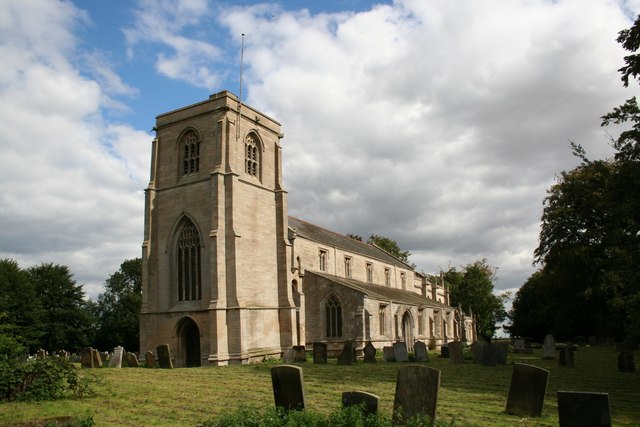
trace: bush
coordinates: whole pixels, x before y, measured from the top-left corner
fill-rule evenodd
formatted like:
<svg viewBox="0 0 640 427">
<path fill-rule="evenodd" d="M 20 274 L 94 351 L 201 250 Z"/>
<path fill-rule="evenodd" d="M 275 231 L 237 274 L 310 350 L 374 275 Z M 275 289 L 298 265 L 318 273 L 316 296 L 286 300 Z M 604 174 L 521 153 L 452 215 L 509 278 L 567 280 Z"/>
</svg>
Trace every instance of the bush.
<svg viewBox="0 0 640 427">
<path fill-rule="evenodd" d="M 60 357 L 47 357 L 43 359 L 29 360 L 23 360 L 5 355 L 0 355 L 0 401 L 18 400 L 22 401 L 37 400 L 52 400 L 67 397 L 81 397 L 93 394 L 87 379 L 83 378 L 79 373 L 79 369 L 67 360 Z"/>
</svg>

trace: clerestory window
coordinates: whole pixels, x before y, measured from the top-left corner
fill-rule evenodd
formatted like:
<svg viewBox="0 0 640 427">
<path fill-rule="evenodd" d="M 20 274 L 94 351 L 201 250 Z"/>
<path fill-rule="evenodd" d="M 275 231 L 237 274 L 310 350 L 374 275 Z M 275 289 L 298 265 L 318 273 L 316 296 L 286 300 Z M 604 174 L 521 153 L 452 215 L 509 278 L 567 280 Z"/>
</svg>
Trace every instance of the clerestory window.
<svg viewBox="0 0 640 427">
<path fill-rule="evenodd" d="M 176 271 L 177 293 L 178 301 L 192 301 L 201 299 L 201 244 L 199 232 L 191 220 L 185 217 L 182 221 L 178 229 L 178 235 L 176 243 L 176 256 L 177 266 Z"/>
</svg>

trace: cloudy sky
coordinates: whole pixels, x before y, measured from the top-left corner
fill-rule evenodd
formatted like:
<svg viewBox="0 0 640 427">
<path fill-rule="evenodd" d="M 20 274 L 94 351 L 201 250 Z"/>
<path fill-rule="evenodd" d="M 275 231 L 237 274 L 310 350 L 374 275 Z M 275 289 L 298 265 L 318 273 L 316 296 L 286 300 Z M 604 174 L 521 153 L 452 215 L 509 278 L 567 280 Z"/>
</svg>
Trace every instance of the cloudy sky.
<svg viewBox="0 0 640 427">
<path fill-rule="evenodd" d="M 615 136 L 616 129 L 602 129 L 598 118 L 636 93 L 638 88 L 623 89 L 618 73 L 624 53 L 615 40 L 619 30 L 629 27 L 640 10 L 640 1 L 588 0 L 417 0 L 377 1 L 351 0 L 265 3 L 194 0 L 127 0 L 119 1 L 2 0 L 0 8 L 0 258 L 14 258 L 25 268 L 45 261 L 68 265 L 90 297 L 102 293 L 102 283 L 124 260 L 141 255 L 144 188 L 148 185 L 151 132 L 157 114 L 206 99 L 211 94 L 226 89 L 238 94 L 241 34 L 245 34 L 243 99 L 283 123 L 284 175 L 291 215 L 343 233 L 388 235 L 410 252 L 419 269 L 431 273 L 485 259 L 497 269 L 496 290 L 517 289 L 532 272 L 543 198 L 557 174 L 578 164 L 569 148 L 569 139 L 583 145 L 591 158 L 610 156 L 607 132 Z"/>
</svg>

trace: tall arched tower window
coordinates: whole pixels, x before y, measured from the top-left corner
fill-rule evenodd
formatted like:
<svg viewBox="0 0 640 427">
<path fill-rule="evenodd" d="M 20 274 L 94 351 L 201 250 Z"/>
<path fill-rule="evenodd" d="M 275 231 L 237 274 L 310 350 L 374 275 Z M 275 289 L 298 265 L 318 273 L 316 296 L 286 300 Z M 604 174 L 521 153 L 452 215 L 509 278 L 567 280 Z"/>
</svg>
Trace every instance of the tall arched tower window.
<svg viewBox="0 0 640 427">
<path fill-rule="evenodd" d="M 176 256 L 177 264 L 176 273 L 177 291 L 178 301 L 192 301 L 201 299 L 201 245 L 200 236 L 198 230 L 192 221 L 188 218 L 184 216 L 178 228 L 178 234 L 176 244 Z"/>
<path fill-rule="evenodd" d="M 180 144 L 182 151 L 182 175 L 188 175 L 199 171 L 200 161 L 200 142 L 197 134 L 193 129 L 183 135 Z"/>
<path fill-rule="evenodd" d="M 260 151 L 258 142 L 256 134 L 251 133 L 246 136 L 245 141 L 245 173 L 260 179 Z"/>
<path fill-rule="evenodd" d="M 325 308 L 326 326 L 326 337 L 342 337 L 342 312 L 341 303 L 335 295 L 332 295 L 327 299 Z"/>
</svg>

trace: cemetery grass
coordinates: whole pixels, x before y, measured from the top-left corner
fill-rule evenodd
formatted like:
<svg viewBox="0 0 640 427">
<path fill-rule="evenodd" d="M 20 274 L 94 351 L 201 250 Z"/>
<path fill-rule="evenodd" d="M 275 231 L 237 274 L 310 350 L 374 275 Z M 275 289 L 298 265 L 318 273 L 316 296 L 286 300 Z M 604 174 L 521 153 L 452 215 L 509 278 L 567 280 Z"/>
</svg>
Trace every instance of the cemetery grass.
<svg viewBox="0 0 640 427">
<path fill-rule="evenodd" d="M 509 353 L 508 364 L 504 366 L 487 367 L 471 363 L 457 364 L 432 354 L 427 365 L 442 371 L 437 413 L 438 420 L 457 426 L 558 426 L 556 391 L 560 390 L 609 392 L 613 426 L 640 426 L 640 373 L 620 373 L 617 369 L 617 353 L 612 346 L 580 347 L 575 356 L 575 368 L 559 368 L 557 360 L 543 360 L 541 350 L 528 354 Z M 241 407 L 265 408 L 273 406 L 270 371 L 275 362 L 264 364 L 174 369 L 170 370 L 135 368 L 82 370 L 82 374 L 92 377 L 96 397 L 53 401 L 0 403 L 0 426 L 14 425 L 32 420 L 52 417 L 73 416 L 83 419 L 91 417 L 97 426 L 109 425 L 130 426 L 194 426 Z M 308 410 L 327 414 L 340 406 L 341 392 L 351 390 L 366 391 L 381 396 L 380 411 L 390 415 L 392 411 L 397 370 L 401 363 L 379 362 L 375 364 L 358 363 L 350 366 L 337 366 L 334 358 L 326 365 L 302 364 Z M 542 417 L 529 419 L 504 414 L 513 365 L 517 362 L 525 362 L 551 370 Z"/>
</svg>

